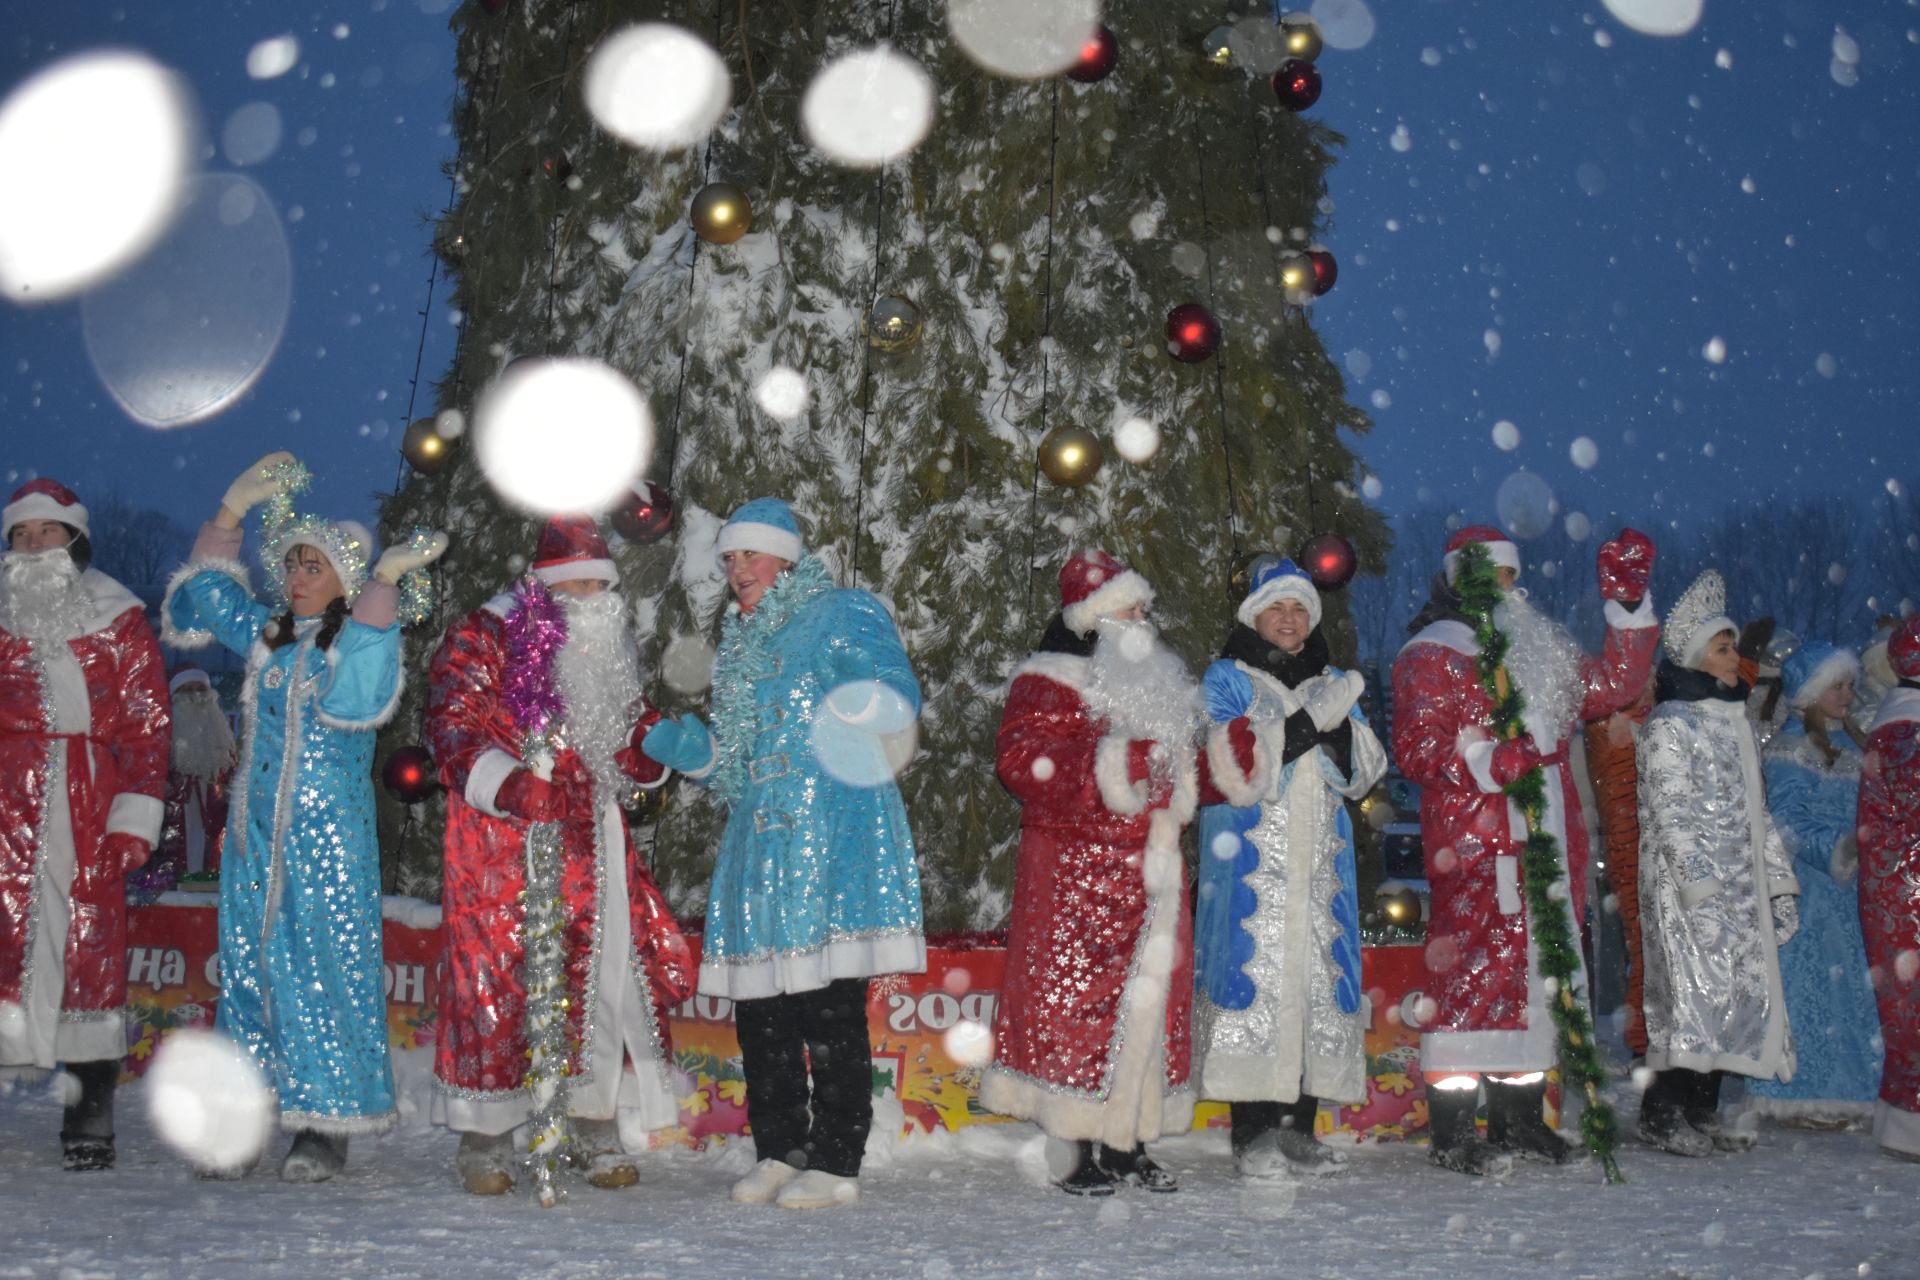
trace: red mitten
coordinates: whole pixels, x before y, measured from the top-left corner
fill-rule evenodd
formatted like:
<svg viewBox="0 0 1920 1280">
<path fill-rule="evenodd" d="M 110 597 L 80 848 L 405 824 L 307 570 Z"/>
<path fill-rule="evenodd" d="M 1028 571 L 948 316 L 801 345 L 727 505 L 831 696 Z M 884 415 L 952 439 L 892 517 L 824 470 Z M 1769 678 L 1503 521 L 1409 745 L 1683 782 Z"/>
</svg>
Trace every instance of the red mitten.
<svg viewBox="0 0 1920 1280">
<path fill-rule="evenodd" d="M 130 873 L 146 864 L 151 852 L 151 846 L 149 842 L 137 836 L 125 833 L 109 833 L 102 841 L 102 862 L 109 868 L 117 867 L 122 874 Z"/>
<path fill-rule="evenodd" d="M 500 786 L 495 796 L 495 808 L 528 822 L 554 822 L 564 818 L 568 807 L 566 793 L 563 788 L 539 777 L 528 769 L 520 768 L 514 770 Z"/>
<path fill-rule="evenodd" d="M 1251 778 L 1255 770 L 1255 735 L 1248 717 L 1243 715 L 1227 723 L 1227 737 L 1236 762 L 1244 777 Z"/>
<path fill-rule="evenodd" d="M 1496 782 L 1504 787 L 1542 763 L 1543 758 L 1530 735 L 1523 734 L 1516 738 L 1499 743 L 1495 748 L 1490 763 L 1490 771 Z"/>
<path fill-rule="evenodd" d="M 1137 739 L 1129 741 L 1128 770 L 1129 782 L 1139 782 L 1145 780 L 1151 775 L 1151 753 L 1155 744 L 1150 740 Z"/>
<path fill-rule="evenodd" d="M 1597 564 L 1601 593 L 1604 599 L 1636 604 L 1647 595 L 1655 560 L 1655 546 L 1647 536 L 1627 526 L 1615 539 L 1604 544 L 1598 553 Z"/>
</svg>

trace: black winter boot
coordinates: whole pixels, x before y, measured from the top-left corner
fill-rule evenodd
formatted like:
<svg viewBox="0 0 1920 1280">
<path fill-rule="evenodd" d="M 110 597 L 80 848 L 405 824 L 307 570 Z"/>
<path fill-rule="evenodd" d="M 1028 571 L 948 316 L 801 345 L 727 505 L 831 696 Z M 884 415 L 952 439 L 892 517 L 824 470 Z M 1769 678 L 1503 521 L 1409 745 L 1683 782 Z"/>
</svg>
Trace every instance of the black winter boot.
<svg viewBox="0 0 1920 1280">
<path fill-rule="evenodd" d="M 1077 1143 L 1077 1162 L 1075 1168 L 1058 1183 L 1061 1189 L 1072 1195 L 1098 1197 L 1114 1195 L 1116 1188 L 1116 1178 L 1095 1158 L 1092 1142 L 1083 1140 Z"/>
<path fill-rule="evenodd" d="M 1543 1075 L 1540 1080 L 1530 1083 L 1515 1083 L 1489 1077 L 1486 1082 L 1488 1098 L 1488 1141 L 1495 1148 L 1523 1159 L 1543 1160 L 1556 1164 L 1566 1163 L 1575 1157 L 1576 1149 L 1545 1123 L 1543 1113 L 1546 1082 Z"/>
<path fill-rule="evenodd" d="M 1449 1090 L 1429 1087 L 1428 1094 L 1431 1135 L 1429 1158 L 1431 1162 L 1449 1170 L 1471 1176 L 1503 1176 L 1512 1170 L 1512 1156 L 1497 1150 L 1477 1135 L 1475 1121 L 1478 1099 L 1477 1090 Z"/>
<path fill-rule="evenodd" d="M 346 1161 L 349 1138 L 344 1135 L 328 1135 L 304 1128 L 296 1132 L 293 1144 L 281 1167 L 280 1176 L 283 1181 L 297 1183 L 311 1183 L 329 1180 L 342 1170 Z"/>
<path fill-rule="evenodd" d="M 1176 1177 L 1147 1156 L 1143 1147 L 1137 1145 L 1129 1151 L 1121 1151 L 1102 1143 L 1098 1162 L 1116 1179 L 1155 1193 L 1172 1193 L 1179 1189 Z"/>
<path fill-rule="evenodd" d="M 1690 1072 L 1685 1083 L 1689 1086 L 1682 1100 L 1682 1111 L 1687 1123 L 1707 1137 L 1717 1152 L 1736 1153 L 1752 1150 L 1757 1144 L 1757 1132 L 1752 1128 L 1737 1128 L 1722 1121 L 1719 1109 L 1719 1099 L 1724 1071 Z"/>
<path fill-rule="evenodd" d="M 67 1064 L 66 1071 L 79 1085 L 79 1097 L 64 1109 L 61 1136 L 64 1168 L 71 1172 L 103 1171 L 113 1168 L 115 1156 L 113 1113 L 113 1101 L 121 1063 L 116 1059 Z"/>
</svg>

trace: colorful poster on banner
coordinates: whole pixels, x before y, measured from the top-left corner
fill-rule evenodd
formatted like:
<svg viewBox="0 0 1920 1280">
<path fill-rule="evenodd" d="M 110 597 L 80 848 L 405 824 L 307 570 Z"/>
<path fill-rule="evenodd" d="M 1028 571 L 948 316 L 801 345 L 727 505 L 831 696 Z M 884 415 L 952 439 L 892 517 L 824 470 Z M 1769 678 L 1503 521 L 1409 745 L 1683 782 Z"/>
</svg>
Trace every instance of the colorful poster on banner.
<svg viewBox="0 0 1920 1280">
<path fill-rule="evenodd" d="M 881 977 L 873 981 L 867 1018 L 873 1045 L 873 1095 L 899 1102 L 909 1134 L 1001 1120 L 980 1108 L 977 1095 L 980 1072 L 990 1058 L 992 1025 L 1006 955 L 1000 947 L 930 948 L 927 973 Z M 206 895 L 176 893 L 129 913 L 128 1073 L 143 1074 L 162 1038 L 176 1029 L 212 1026 L 219 994 L 216 904 Z M 1422 949 L 1416 946 L 1366 948 L 1363 972 L 1374 1021 L 1366 1037 L 1370 1096 L 1364 1105 L 1321 1110 L 1320 1130 L 1345 1129 L 1363 1139 L 1392 1140 L 1423 1134 L 1427 1126 L 1424 1085 L 1418 1069 L 1418 1034 L 1399 1024 L 1400 1001 L 1423 980 Z M 745 1086 L 730 1001 L 696 994 L 669 1014 L 681 1123 L 655 1140 L 689 1146 L 746 1132 Z M 434 1043 L 442 948 L 435 910 L 410 899 L 391 900 L 384 935 L 389 1037 L 395 1050 L 430 1049 Z M 1203 1102 L 1196 1112 L 1196 1127 L 1225 1126 L 1225 1104 Z"/>
</svg>

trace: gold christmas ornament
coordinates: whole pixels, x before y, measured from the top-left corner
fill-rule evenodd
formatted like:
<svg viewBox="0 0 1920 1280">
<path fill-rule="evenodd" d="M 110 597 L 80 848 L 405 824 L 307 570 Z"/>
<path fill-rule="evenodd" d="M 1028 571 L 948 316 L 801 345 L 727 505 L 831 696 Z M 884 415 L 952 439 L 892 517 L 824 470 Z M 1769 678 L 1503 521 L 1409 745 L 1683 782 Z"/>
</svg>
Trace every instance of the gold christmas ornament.
<svg viewBox="0 0 1920 1280">
<path fill-rule="evenodd" d="M 1091 481 L 1103 465 L 1104 454 L 1097 436 L 1082 427 L 1063 425 L 1053 429 L 1044 437 L 1039 448 L 1038 461 L 1041 471 L 1057 486 L 1077 488 Z"/>
<path fill-rule="evenodd" d="M 413 469 L 423 475 L 434 475 L 448 459 L 452 451 L 453 443 L 438 432 L 436 418 L 422 418 L 411 423 L 404 432 L 401 447 L 402 454 Z"/>
<path fill-rule="evenodd" d="M 896 352 L 913 345 L 922 334 L 923 322 L 919 308 L 911 300 L 895 295 L 887 295 L 877 299 L 862 322 L 862 331 L 872 348 L 885 352 Z"/>
<path fill-rule="evenodd" d="M 1283 46 L 1288 56 L 1310 62 L 1315 61 L 1320 55 L 1324 47 L 1322 35 L 1317 23 L 1308 13 L 1294 12 L 1286 15 L 1280 20 L 1280 33 Z"/>
<path fill-rule="evenodd" d="M 1303 305 L 1312 301 L 1316 293 L 1317 275 L 1311 258 L 1305 251 L 1290 251 L 1282 256 L 1279 268 L 1279 278 L 1288 302 L 1298 305 Z"/>
<path fill-rule="evenodd" d="M 1402 887 L 1389 889 L 1383 886 L 1376 896 L 1376 904 L 1387 921 L 1398 926 L 1416 925 L 1421 918 L 1421 903 L 1418 895 L 1412 888 Z"/>
<path fill-rule="evenodd" d="M 1235 61 L 1232 43 L 1234 33 L 1230 25 L 1222 24 L 1210 31 L 1204 39 L 1202 46 L 1202 52 L 1207 61 L 1215 66 L 1224 68 L 1233 66 Z"/>
<path fill-rule="evenodd" d="M 750 230 L 752 223 L 752 208 L 746 193 L 737 185 L 726 182 L 714 182 L 703 187 L 695 196 L 691 204 L 690 221 L 696 233 L 704 242 L 720 245 L 734 244 Z"/>
</svg>

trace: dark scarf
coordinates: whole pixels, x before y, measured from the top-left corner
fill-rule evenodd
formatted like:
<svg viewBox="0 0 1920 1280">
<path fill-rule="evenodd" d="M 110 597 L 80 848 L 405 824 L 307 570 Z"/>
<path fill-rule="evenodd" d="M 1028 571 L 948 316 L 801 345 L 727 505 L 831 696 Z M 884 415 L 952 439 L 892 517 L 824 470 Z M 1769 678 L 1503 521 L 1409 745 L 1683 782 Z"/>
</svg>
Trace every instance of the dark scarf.
<svg viewBox="0 0 1920 1280">
<path fill-rule="evenodd" d="M 1330 663 L 1330 652 L 1326 641 L 1318 627 L 1311 631 L 1299 654 L 1289 654 L 1265 641 L 1254 629 L 1236 621 L 1221 652 L 1222 657 L 1239 661 L 1276 679 L 1290 690 L 1325 670 Z"/>
<path fill-rule="evenodd" d="M 1089 658 L 1094 652 L 1098 638 L 1097 629 L 1083 636 L 1074 632 L 1065 624 L 1063 614 L 1056 612 L 1048 625 L 1039 645 L 1039 651 Z"/>
<path fill-rule="evenodd" d="M 1909 689 L 1920 689 L 1920 680 L 1905 678 L 1898 679 L 1898 687 Z"/>
<path fill-rule="evenodd" d="M 1732 686 L 1724 685 L 1716 678 L 1700 670 L 1680 667 L 1663 657 L 1657 670 L 1655 696 L 1656 702 L 1679 701 L 1694 702 L 1708 700 L 1745 702 L 1750 690 L 1744 682 L 1738 681 Z"/>
<path fill-rule="evenodd" d="M 1416 635 L 1435 622 L 1444 621 L 1458 621 L 1473 629 L 1476 625 L 1475 619 L 1465 613 L 1460 595 L 1448 581 L 1445 573 L 1435 575 L 1431 585 L 1429 599 L 1407 627 L 1409 635 Z"/>
</svg>

